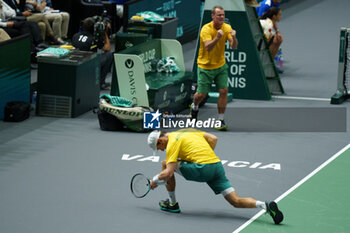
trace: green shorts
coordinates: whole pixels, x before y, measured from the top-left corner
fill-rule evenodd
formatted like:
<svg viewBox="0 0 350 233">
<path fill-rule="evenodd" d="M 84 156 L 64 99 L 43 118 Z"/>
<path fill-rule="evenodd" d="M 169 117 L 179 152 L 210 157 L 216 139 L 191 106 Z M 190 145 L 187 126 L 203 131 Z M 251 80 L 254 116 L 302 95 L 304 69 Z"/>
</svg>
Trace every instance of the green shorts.
<svg viewBox="0 0 350 233">
<path fill-rule="evenodd" d="M 217 89 L 227 88 L 228 86 L 228 65 L 226 64 L 221 67 L 217 69 L 209 70 L 198 67 L 197 72 L 197 92 L 203 94 L 210 92 L 213 80 L 215 84 Z"/>
<path fill-rule="evenodd" d="M 205 164 L 191 163 L 182 161 L 179 165 L 179 169 L 181 174 L 186 180 L 190 180 L 200 182 L 206 182 L 214 192 L 215 194 L 219 194 L 223 191 L 227 189 L 232 187 L 232 186 L 226 177 L 224 169 L 221 162 L 212 164 Z"/>
</svg>

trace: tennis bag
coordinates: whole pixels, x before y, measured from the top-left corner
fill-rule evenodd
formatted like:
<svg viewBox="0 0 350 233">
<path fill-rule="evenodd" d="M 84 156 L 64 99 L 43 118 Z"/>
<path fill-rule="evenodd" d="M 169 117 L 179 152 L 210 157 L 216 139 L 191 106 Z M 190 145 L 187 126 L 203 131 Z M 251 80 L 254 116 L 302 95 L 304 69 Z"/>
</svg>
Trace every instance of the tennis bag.
<svg viewBox="0 0 350 233">
<path fill-rule="evenodd" d="M 143 128 L 143 113 L 146 112 L 153 111 L 153 109 L 149 107 L 139 107 L 141 106 L 133 107 L 125 107 L 115 106 L 109 103 L 108 103 L 106 99 L 101 98 L 99 104 L 99 109 L 108 113 L 114 116 L 118 119 L 129 129 L 136 132 L 143 132 L 148 131 Z"/>
<path fill-rule="evenodd" d="M 115 116 L 103 110 L 99 109 L 94 109 L 93 112 L 98 115 L 99 124 L 101 129 L 101 130 L 110 131 L 121 131 L 128 130 L 128 128 Z M 102 95 L 101 94 L 100 99 L 105 99 L 107 103 L 108 103 L 114 106 L 124 107 L 128 107 L 132 106 L 132 101 L 118 96 L 113 96 L 106 94 L 107 95 Z"/>
<path fill-rule="evenodd" d="M 103 110 L 100 110 L 100 109 L 93 113 L 97 113 L 100 127 L 101 130 L 110 131 L 122 131 L 127 129 L 127 127 L 115 116 Z"/>
<path fill-rule="evenodd" d="M 29 103 L 20 101 L 11 101 L 13 102 L 9 102 L 5 105 L 4 112 L 4 121 L 13 122 L 19 122 L 29 118 L 30 114 L 31 107 Z"/>
</svg>

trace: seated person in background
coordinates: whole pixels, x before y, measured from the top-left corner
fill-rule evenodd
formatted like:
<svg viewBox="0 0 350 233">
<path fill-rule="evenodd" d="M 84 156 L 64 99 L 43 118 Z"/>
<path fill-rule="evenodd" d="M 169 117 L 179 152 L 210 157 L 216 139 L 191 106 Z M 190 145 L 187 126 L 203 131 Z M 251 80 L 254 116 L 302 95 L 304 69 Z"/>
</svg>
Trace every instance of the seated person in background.
<svg viewBox="0 0 350 233">
<path fill-rule="evenodd" d="M 15 21 L 11 19 L 16 16 L 16 12 L 9 6 L 4 2 L 0 0 L 0 27 L 2 27 L 7 33 L 10 37 L 14 37 L 19 36 L 25 34 L 30 34 L 31 42 L 31 51 L 34 57 L 38 49 L 38 48 L 35 47 L 45 48 L 46 46 L 42 44 L 43 42 L 42 38 L 40 34 L 40 30 L 38 24 L 34 22 L 30 21 Z"/>
<path fill-rule="evenodd" d="M 260 2 L 260 7 L 257 7 L 257 11 L 258 17 L 262 17 L 262 15 L 266 12 L 272 7 L 279 7 L 279 6 L 282 1 L 283 0 L 262 0 L 264 1 Z"/>
<path fill-rule="evenodd" d="M 82 26 L 82 31 L 77 33 L 73 35 L 72 40 L 72 45 L 76 48 L 83 51 L 87 51 L 100 52 L 101 63 L 100 72 L 100 88 L 104 90 L 110 90 L 110 84 L 107 84 L 105 81 L 107 75 L 111 70 L 113 63 L 113 56 L 110 51 L 111 47 L 110 42 L 108 35 L 108 30 L 110 29 L 110 25 L 108 22 L 101 39 L 102 39 L 103 43 L 98 43 L 97 39 L 94 35 L 94 30 L 95 20 L 90 17 L 85 19 L 84 20 Z"/>
<path fill-rule="evenodd" d="M 54 11 L 54 9 L 47 6 L 47 4 L 46 0 L 27 0 L 26 2 L 26 6 L 33 9 L 32 12 L 34 12 L 43 13 L 51 25 L 55 36 L 59 42 L 64 43 L 63 39 L 67 39 L 68 28 L 69 24 L 70 15 L 66 12 Z"/>
<path fill-rule="evenodd" d="M 59 45 L 63 44 L 55 37 L 52 29 L 47 19 L 44 14 L 34 14 L 29 10 L 27 10 L 21 9 L 20 5 L 14 0 L 1 0 L 4 2 L 9 6 L 16 12 L 16 16 L 25 16 L 28 21 L 36 22 L 37 23 L 39 27 L 41 32 L 42 38 L 45 42 L 46 37 L 48 39 L 51 44 Z"/>
<path fill-rule="evenodd" d="M 271 43 L 269 48 L 273 59 L 275 57 L 283 41 L 283 37 L 278 29 L 277 21 L 278 22 L 281 20 L 282 16 L 282 10 L 276 7 L 271 7 L 268 11 L 264 13 L 264 15 L 260 18 L 260 22 L 266 38 L 269 43 Z M 278 70 L 281 74 L 283 71 L 278 68 Z"/>
</svg>

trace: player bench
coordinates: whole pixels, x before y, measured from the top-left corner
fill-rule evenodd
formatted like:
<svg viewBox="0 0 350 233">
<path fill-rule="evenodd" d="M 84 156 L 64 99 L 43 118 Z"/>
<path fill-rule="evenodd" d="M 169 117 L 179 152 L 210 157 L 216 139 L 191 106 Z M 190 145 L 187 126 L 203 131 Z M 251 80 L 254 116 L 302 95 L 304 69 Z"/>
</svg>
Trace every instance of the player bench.
<svg viewBox="0 0 350 233">
<path fill-rule="evenodd" d="M 191 99 L 192 72 L 185 72 L 183 53 L 181 44 L 177 40 L 163 39 L 153 39 L 123 50 L 115 54 L 115 65 L 116 69 L 113 71 L 111 95 L 116 95 L 133 100 L 134 104 L 138 106 L 147 106 L 164 111 L 168 111 L 176 113 L 188 107 L 190 103 Z M 169 73 L 152 71 L 152 60 L 172 56 L 175 62 L 179 68 L 181 72 Z"/>
</svg>

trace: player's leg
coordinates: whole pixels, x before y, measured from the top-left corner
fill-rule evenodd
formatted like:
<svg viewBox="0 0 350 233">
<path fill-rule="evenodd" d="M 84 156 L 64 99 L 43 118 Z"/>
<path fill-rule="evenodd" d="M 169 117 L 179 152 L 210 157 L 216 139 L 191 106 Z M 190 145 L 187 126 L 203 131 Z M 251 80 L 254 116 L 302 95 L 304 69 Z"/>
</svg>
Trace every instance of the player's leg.
<svg viewBox="0 0 350 233">
<path fill-rule="evenodd" d="M 233 191 L 225 195 L 224 196 L 227 201 L 233 206 L 237 208 L 261 208 L 267 211 L 270 215 L 274 221 L 275 224 L 278 224 L 283 221 L 283 214 L 278 208 L 277 203 L 273 201 L 269 202 L 262 202 L 250 197 L 239 197 L 237 193 Z"/>
<path fill-rule="evenodd" d="M 225 175 L 225 171 L 223 167 L 221 162 L 210 166 L 215 167 L 212 172 L 208 171 L 205 173 L 213 173 L 214 178 L 207 182 L 207 183 L 214 192 L 216 194 L 222 194 L 227 201 L 233 206 L 237 208 L 258 208 L 265 209 L 271 216 L 276 224 L 279 224 L 283 220 L 283 216 L 282 212 L 278 208 L 276 202 L 267 202 L 265 203 L 261 201 L 255 199 L 251 197 L 241 197 L 237 194 L 235 190 Z"/>
<path fill-rule="evenodd" d="M 239 197 L 237 193 L 234 190 L 223 197 L 233 206 L 237 208 L 255 208 L 259 207 L 265 209 L 266 209 L 265 203 L 263 202 L 259 202 L 260 205 L 258 207 L 257 203 L 258 201 L 253 198 L 249 197 Z"/>
<path fill-rule="evenodd" d="M 219 91 L 218 106 L 218 113 L 220 114 L 224 114 L 225 112 L 226 107 L 227 103 L 228 85 L 228 66 L 226 63 L 225 65 L 218 69 L 217 72 L 215 79 L 214 79 L 216 87 Z"/>
<path fill-rule="evenodd" d="M 218 113 L 223 115 L 225 112 L 227 104 L 228 92 L 228 88 L 222 88 L 220 89 L 219 90 L 219 96 L 217 104 L 218 106 Z M 220 117 L 219 119 L 221 120 Z M 222 119 L 223 121 L 223 118 Z"/>
<path fill-rule="evenodd" d="M 196 93 L 195 93 L 193 102 L 191 105 L 190 110 L 190 114 L 192 119 L 197 119 L 199 108 L 200 103 L 206 98 L 207 94 L 210 90 L 213 79 L 211 76 L 212 71 L 208 70 L 202 69 L 198 67 L 197 72 L 197 88 Z"/>
<path fill-rule="evenodd" d="M 176 183 L 175 179 L 175 175 L 173 175 L 168 181 L 166 187 L 167 190 L 169 195 L 169 199 L 159 201 L 159 205 L 161 209 L 161 210 L 170 212 L 175 213 L 179 213 L 180 211 L 179 205 L 176 199 L 175 192 Z M 166 160 L 163 160 L 162 163 L 162 171 L 166 169 L 167 165 L 166 164 Z"/>
<path fill-rule="evenodd" d="M 221 163 L 217 163 L 217 164 L 212 165 L 217 167 L 214 171 L 216 173 L 212 176 L 215 177 L 215 178 L 207 182 L 207 183 L 214 192 L 216 194 L 222 194 L 227 201 L 233 206 L 237 208 L 254 208 L 259 207 L 265 209 L 266 209 L 265 204 L 264 202 L 259 202 L 253 198 L 249 197 L 239 197 L 235 190 L 227 178 L 223 167 Z"/>
<path fill-rule="evenodd" d="M 170 192 L 175 192 L 176 183 L 174 174 L 168 181 L 166 187 L 167 191 Z M 162 163 L 162 171 L 166 169 L 166 160 L 163 160 Z"/>
<path fill-rule="evenodd" d="M 198 105 L 204 100 L 211 88 L 212 83 L 214 78 L 211 70 L 206 70 L 198 67 L 197 72 L 197 88 L 196 93 L 194 97 L 194 105 L 200 106 Z"/>
<path fill-rule="evenodd" d="M 194 96 L 194 102 L 193 100 L 194 106 L 199 106 L 200 103 L 206 98 L 207 94 L 208 93 L 200 93 L 196 92 Z"/>
<path fill-rule="evenodd" d="M 219 91 L 219 96 L 217 104 L 218 112 L 218 117 L 221 122 L 221 126 L 214 129 L 224 131 L 228 130 L 224 120 L 224 115 L 226 108 L 227 104 L 228 88 L 228 66 L 226 63 L 225 65 L 218 69 L 217 72 L 216 76 L 214 80 L 216 86 Z"/>
</svg>

